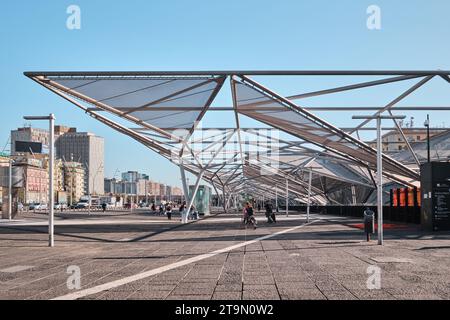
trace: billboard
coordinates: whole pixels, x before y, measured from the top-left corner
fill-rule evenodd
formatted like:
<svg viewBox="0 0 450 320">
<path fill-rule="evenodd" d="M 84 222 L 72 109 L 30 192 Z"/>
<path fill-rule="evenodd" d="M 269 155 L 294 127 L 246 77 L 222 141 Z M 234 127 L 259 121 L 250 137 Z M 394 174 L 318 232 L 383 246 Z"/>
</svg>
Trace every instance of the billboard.
<svg viewBox="0 0 450 320">
<path fill-rule="evenodd" d="M 31 153 L 42 153 L 42 151 L 43 147 L 41 142 L 37 142 L 19 141 L 15 141 L 15 152 L 24 153 L 26 152 Z"/>
</svg>

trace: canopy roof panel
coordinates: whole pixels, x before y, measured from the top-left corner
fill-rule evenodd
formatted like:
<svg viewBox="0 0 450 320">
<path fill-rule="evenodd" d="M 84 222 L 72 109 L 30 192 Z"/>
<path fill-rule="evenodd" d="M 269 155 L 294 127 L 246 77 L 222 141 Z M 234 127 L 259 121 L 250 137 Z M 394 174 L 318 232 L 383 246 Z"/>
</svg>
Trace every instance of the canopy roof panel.
<svg viewBox="0 0 450 320">
<path fill-rule="evenodd" d="M 320 147 L 335 153 L 346 156 L 360 163 L 366 164 L 372 168 L 376 168 L 376 150 L 336 127 L 315 116 L 309 112 L 290 101 L 272 92 L 255 82 L 245 77 L 241 77 L 240 81 L 232 80 L 235 93 L 235 103 L 237 112 L 253 118 L 293 135 L 315 144 Z M 418 177 L 417 173 L 385 155 L 383 161 L 384 169 L 392 173 L 402 174 L 407 177 L 414 178 Z"/>
</svg>

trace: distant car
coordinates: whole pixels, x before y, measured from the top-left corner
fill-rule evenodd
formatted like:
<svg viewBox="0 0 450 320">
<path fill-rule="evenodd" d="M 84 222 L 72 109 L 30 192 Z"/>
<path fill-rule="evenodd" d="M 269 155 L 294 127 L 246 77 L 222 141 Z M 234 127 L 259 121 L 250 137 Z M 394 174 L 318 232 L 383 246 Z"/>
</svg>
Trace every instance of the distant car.
<svg viewBox="0 0 450 320">
<path fill-rule="evenodd" d="M 89 207 L 89 203 L 87 202 L 78 202 L 75 207 L 75 209 L 84 209 Z"/>
<path fill-rule="evenodd" d="M 67 209 L 67 204 L 63 203 L 55 203 L 54 208 L 56 210 L 62 210 Z"/>
<path fill-rule="evenodd" d="M 46 210 L 48 208 L 47 204 L 41 203 L 33 203 L 35 204 L 31 204 L 29 208 L 31 209 L 29 210 Z"/>
</svg>

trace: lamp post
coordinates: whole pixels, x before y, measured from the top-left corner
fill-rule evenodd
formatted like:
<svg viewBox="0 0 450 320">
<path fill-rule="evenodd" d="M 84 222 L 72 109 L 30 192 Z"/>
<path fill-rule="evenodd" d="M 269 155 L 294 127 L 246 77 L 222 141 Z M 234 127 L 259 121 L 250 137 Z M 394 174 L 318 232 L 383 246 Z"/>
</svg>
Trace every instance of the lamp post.
<svg viewBox="0 0 450 320">
<path fill-rule="evenodd" d="M 8 183 L 9 187 L 8 188 L 8 220 L 12 220 L 12 200 L 13 202 L 12 195 L 12 174 L 13 168 L 12 170 L 13 161 L 10 154 L 9 165 L 9 179 Z"/>
<path fill-rule="evenodd" d="M 55 158 L 54 151 L 54 123 L 55 117 L 53 113 L 48 116 L 24 116 L 23 118 L 26 120 L 45 120 L 49 121 L 49 196 L 48 194 L 49 200 L 49 220 L 48 224 L 49 242 L 49 247 L 54 247 L 54 156 Z"/>
<path fill-rule="evenodd" d="M 431 162 L 430 149 L 430 123 L 429 114 L 427 114 L 427 118 L 425 122 L 424 121 L 424 125 L 427 129 L 427 162 L 429 163 Z"/>
<path fill-rule="evenodd" d="M 286 217 L 290 216 L 289 215 L 289 181 L 286 177 Z"/>
<path fill-rule="evenodd" d="M 378 245 L 383 245 L 384 240 L 383 239 L 383 193 L 382 164 L 382 132 L 381 123 L 382 119 L 393 119 L 391 120 L 400 119 L 405 119 L 407 116 L 393 116 L 395 115 L 383 116 L 379 114 L 374 116 L 366 115 L 368 116 L 360 115 L 362 116 L 356 115 L 351 118 L 354 119 L 358 119 L 371 120 L 375 119 L 377 122 L 377 201 L 378 223 Z"/>
</svg>

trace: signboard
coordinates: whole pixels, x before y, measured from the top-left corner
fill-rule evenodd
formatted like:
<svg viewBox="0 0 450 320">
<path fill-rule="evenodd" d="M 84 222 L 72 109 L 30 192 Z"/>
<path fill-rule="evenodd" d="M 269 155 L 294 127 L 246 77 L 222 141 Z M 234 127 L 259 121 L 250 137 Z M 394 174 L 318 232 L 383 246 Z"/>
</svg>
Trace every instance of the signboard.
<svg viewBox="0 0 450 320">
<path fill-rule="evenodd" d="M 32 153 L 42 153 L 43 148 L 42 143 L 38 142 L 19 141 L 15 141 L 15 152 L 22 153 L 27 153 L 25 152 Z"/>
<path fill-rule="evenodd" d="M 433 201 L 433 219 L 435 222 L 435 226 L 438 226 L 438 229 L 446 229 L 450 228 L 450 183 L 437 183 L 434 187 L 432 193 L 434 198 Z"/>
<path fill-rule="evenodd" d="M 439 231 L 450 230 L 450 163 L 443 162 L 423 163 L 421 169 L 422 201 L 423 201 L 421 217 L 421 224 L 426 230 L 435 231 Z"/>
</svg>

